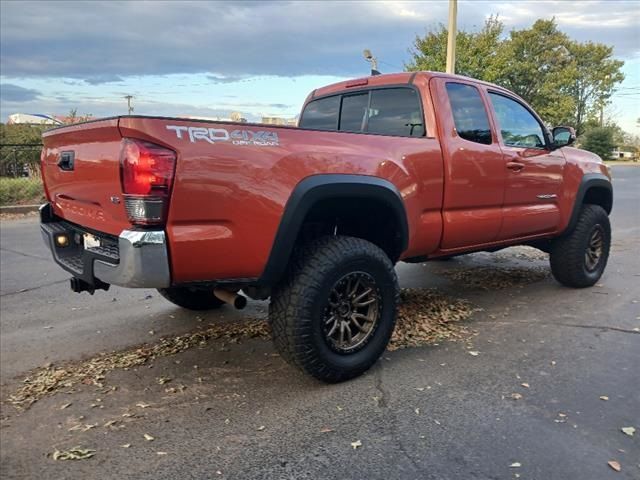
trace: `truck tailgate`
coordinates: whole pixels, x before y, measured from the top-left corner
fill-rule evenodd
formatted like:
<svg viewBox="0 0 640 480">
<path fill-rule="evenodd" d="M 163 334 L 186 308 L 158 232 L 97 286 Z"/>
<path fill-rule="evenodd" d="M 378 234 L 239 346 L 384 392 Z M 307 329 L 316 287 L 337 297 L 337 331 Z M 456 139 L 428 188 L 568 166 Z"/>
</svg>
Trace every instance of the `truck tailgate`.
<svg viewBox="0 0 640 480">
<path fill-rule="evenodd" d="M 42 170 L 44 185 L 55 214 L 69 221 L 97 231 L 116 235 L 130 226 L 122 200 L 119 158 L 121 143 L 121 135 L 118 128 L 118 117 L 51 130 L 43 135 Z"/>
</svg>

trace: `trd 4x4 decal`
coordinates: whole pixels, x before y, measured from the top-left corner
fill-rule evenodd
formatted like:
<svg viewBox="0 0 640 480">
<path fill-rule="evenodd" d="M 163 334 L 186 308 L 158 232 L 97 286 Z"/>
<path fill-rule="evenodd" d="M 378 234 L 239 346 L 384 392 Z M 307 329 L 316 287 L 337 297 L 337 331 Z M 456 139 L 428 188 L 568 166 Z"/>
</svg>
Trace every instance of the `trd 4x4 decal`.
<svg viewBox="0 0 640 480">
<path fill-rule="evenodd" d="M 175 132 L 178 139 L 183 139 L 183 132 L 189 138 L 190 142 L 205 141 L 212 144 L 219 142 L 230 142 L 235 145 L 275 146 L 279 145 L 278 133 L 269 131 L 240 129 L 229 131 L 223 128 L 216 128 L 194 127 L 168 125 L 166 128 Z"/>
</svg>

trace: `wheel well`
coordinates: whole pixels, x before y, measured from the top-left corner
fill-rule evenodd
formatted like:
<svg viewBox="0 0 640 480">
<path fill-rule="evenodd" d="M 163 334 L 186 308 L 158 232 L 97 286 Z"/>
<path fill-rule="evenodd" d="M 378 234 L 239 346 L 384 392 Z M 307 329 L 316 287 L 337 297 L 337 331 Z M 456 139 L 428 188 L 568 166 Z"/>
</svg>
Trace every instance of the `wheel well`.
<svg viewBox="0 0 640 480">
<path fill-rule="evenodd" d="M 583 198 L 583 204 L 593 204 L 601 206 L 608 214 L 611 212 L 613 199 L 611 190 L 601 187 L 592 187 L 588 189 Z"/>
<path fill-rule="evenodd" d="M 389 257 L 394 262 L 398 260 L 403 248 L 403 242 L 400 222 L 395 213 L 393 208 L 383 201 L 375 198 L 349 197 L 339 197 L 319 200 L 310 209 L 304 219 L 296 240 L 297 244 L 306 243 L 321 236 L 338 234 L 361 238 L 373 243 L 382 249 Z"/>
</svg>

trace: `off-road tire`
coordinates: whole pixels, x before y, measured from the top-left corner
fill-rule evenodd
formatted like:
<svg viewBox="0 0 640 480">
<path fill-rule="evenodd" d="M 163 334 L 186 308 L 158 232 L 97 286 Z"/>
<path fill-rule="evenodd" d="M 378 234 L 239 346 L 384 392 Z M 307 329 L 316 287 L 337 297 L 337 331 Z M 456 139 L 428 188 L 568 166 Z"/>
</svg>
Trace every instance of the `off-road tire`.
<svg viewBox="0 0 640 480">
<path fill-rule="evenodd" d="M 213 295 L 213 289 L 209 290 L 199 289 L 184 287 L 171 287 L 167 288 L 157 289 L 160 294 L 167 300 L 172 303 L 183 308 L 197 311 L 210 310 L 219 308 L 226 303 Z"/>
<path fill-rule="evenodd" d="M 611 238 L 611 229 L 608 215 L 602 207 L 597 205 L 585 204 L 582 208 L 575 226 L 571 233 L 553 240 L 551 244 L 550 255 L 550 262 L 552 273 L 556 280 L 566 286 L 576 288 L 583 288 L 592 286 L 599 280 L 605 269 L 609 254 Z M 602 237 L 602 250 L 596 264 L 588 269 L 586 255 L 595 230 L 599 230 Z"/>
<path fill-rule="evenodd" d="M 385 252 L 375 245 L 362 239 L 344 236 L 333 236 L 320 238 L 296 250 L 293 255 L 285 277 L 273 290 L 269 310 L 269 318 L 273 340 L 277 350 L 286 361 L 319 380 L 329 383 L 344 381 L 359 376 L 371 367 L 385 350 L 394 329 L 399 298 L 399 288 L 393 264 Z M 338 352 L 332 348 L 323 327 L 330 293 L 340 279 L 350 275 L 364 275 L 375 282 L 374 291 L 379 299 L 376 304 L 377 320 L 366 343 L 353 352 Z"/>
</svg>

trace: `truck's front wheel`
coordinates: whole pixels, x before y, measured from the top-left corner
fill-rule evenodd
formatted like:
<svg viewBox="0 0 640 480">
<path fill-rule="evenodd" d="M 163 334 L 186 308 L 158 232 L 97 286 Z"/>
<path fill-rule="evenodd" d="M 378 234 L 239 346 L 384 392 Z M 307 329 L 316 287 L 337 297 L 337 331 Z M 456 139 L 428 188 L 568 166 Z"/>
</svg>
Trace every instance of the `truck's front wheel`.
<svg viewBox="0 0 640 480">
<path fill-rule="evenodd" d="M 338 382 L 358 376 L 371 367 L 385 350 L 394 328 L 399 290 L 393 264 L 384 252 L 372 243 L 359 238 L 338 236 L 321 238 L 302 248 L 294 254 L 287 276 L 272 293 L 269 314 L 273 339 L 277 349 L 285 360 L 324 382 Z"/>
<path fill-rule="evenodd" d="M 607 213 L 601 206 L 588 204 L 583 206 L 574 229 L 568 235 L 552 240 L 550 254 L 550 262 L 553 275 L 563 285 L 576 288 L 582 288 L 592 286 L 599 280 L 605 269 L 609 254 L 611 238 L 611 228 Z"/>
<path fill-rule="evenodd" d="M 186 309 L 198 311 L 215 309 L 224 305 L 224 302 L 213 295 L 213 290 L 200 289 L 185 287 L 172 287 L 159 289 L 158 292 L 167 300 L 176 305 Z"/>
</svg>

